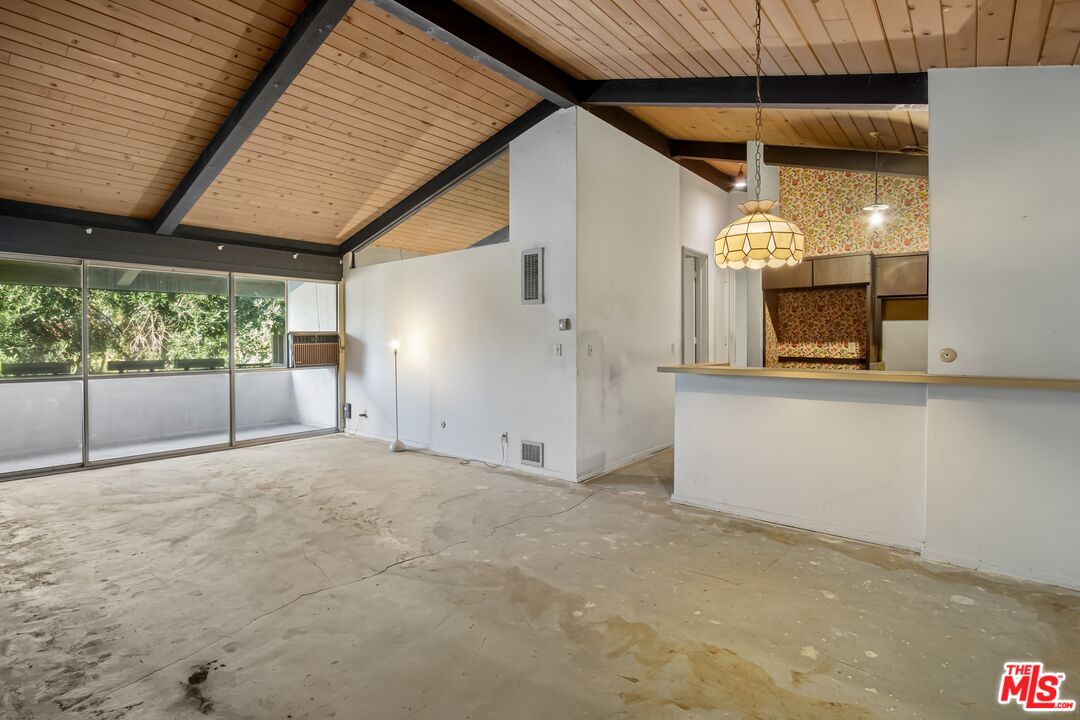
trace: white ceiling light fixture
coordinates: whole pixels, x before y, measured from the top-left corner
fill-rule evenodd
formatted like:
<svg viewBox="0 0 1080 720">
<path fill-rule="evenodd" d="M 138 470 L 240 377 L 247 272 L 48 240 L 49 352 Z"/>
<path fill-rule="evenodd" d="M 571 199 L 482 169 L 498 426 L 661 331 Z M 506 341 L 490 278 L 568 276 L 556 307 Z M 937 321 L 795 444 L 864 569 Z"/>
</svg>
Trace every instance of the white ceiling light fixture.
<svg viewBox="0 0 1080 720">
<path fill-rule="evenodd" d="M 882 226 L 885 221 L 885 213 L 889 210 L 890 206 L 886 203 L 881 202 L 879 196 L 879 152 L 875 149 L 874 156 L 874 198 L 872 203 L 863 207 L 863 211 L 868 213 L 868 222 L 871 227 L 877 228 Z M 880 132 L 875 131 L 869 134 L 877 140 L 878 146 L 883 146 Z"/>
<path fill-rule="evenodd" d="M 777 203 L 772 200 L 761 200 L 762 130 L 761 56 L 762 44 L 761 32 L 762 10 L 761 0 L 757 0 L 755 23 L 755 110 L 755 181 L 754 200 L 743 203 L 738 206 L 744 216 L 721 230 L 715 241 L 715 256 L 718 267 L 737 269 L 745 268 L 756 269 L 798 264 L 803 260 L 805 236 L 795 224 L 768 213 Z"/>
</svg>

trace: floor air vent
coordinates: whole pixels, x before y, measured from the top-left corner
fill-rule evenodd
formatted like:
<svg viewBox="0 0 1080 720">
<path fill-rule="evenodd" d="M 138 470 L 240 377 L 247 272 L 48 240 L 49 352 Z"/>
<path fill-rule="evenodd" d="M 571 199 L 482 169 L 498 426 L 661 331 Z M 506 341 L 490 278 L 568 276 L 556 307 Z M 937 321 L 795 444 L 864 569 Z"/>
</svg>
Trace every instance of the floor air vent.
<svg viewBox="0 0 1080 720">
<path fill-rule="evenodd" d="M 543 285 L 543 248 L 522 251 L 522 304 L 542 304 L 544 300 Z"/>
<path fill-rule="evenodd" d="M 521 460 L 522 464 L 540 467 L 543 467 L 544 446 L 543 443 L 531 441 L 521 441 Z"/>
</svg>

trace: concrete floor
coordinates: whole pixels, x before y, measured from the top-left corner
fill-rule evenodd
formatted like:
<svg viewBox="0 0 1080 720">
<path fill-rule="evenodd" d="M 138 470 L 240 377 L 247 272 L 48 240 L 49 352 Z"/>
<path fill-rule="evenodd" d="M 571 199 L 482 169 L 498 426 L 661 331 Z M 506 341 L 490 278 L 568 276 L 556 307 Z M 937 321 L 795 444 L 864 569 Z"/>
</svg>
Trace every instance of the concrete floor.
<svg viewBox="0 0 1080 720">
<path fill-rule="evenodd" d="M 1080 697 L 1080 595 L 933 565 L 908 554 L 670 505 L 671 457 L 669 452 L 579 487 L 416 454 L 388 455 L 383 444 L 330 436 L 246 449 L 9 483 L 0 492 L 0 718 L 22 718 L 403 718 L 516 720 L 526 718 L 955 718 L 1022 717 L 1020 709 L 995 705 L 1002 662 L 1033 657 L 1067 674 L 1065 697 Z"/>
</svg>

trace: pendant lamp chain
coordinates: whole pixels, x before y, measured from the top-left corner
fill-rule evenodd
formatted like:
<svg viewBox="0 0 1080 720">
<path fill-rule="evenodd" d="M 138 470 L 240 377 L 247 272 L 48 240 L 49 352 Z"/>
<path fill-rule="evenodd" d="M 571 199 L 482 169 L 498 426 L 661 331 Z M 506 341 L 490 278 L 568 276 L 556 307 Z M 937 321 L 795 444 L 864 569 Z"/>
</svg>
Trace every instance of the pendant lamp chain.
<svg viewBox="0 0 1080 720">
<path fill-rule="evenodd" d="M 755 52 L 755 80 L 756 102 L 755 127 L 755 200 L 760 200 L 761 196 L 762 132 L 763 128 L 762 113 L 762 104 L 761 81 L 762 77 L 761 60 L 762 38 L 761 24 L 762 12 L 762 0 L 756 0 L 755 35 L 756 39 Z"/>
</svg>

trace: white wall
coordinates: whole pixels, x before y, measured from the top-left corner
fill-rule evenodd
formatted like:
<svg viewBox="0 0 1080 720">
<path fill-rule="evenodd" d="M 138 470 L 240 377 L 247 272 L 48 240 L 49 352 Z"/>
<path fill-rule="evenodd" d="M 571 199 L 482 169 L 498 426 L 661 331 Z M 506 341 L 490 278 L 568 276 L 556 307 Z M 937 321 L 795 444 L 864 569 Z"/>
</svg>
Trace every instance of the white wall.
<svg viewBox="0 0 1080 720">
<path fill-rule="evenodd" d="M 690 247 L 707 255 L 710 332 L 710 358 L 717 358 L 717 336 L 722 359 L 727 358 L 727 273 L 717 269 L 713 260 L 715 235 L 734 216 L 728 194 L 587 112 L 580 111 L 578 127 L 578 476 L 583 479 L 617 467 L 673 443 L 674 391 L 672 377 L 656 373 L 656 367 L 681 361 L 681 301 L 682 247 Z"/>
<path fill-rule="evenodd" d="M 931 387 L 928 407 L 927 502 L 926 556 L 955 564 L 1080 589 L 1080 523 L 1076 520 L 1080 499 L 1080 444 L 1077 440 L 1080 423 L 1080 397 L 1077 393 L 1011 388 Z"/>
<path fill-rule="evenodd" d="M 1080 294 L 1076 293 L 1074 269 L 1080 257 L 1080 231 L 1062 217 L 1073 208 L 1080 175 L 1080 67 L 939 69 L 930 72 L 930 249 L 929 372 L 997 376 L 1080 378 Z M 1080 527 L 1074 512 L 1080 505 L 1080 443 L 1080 394 L 1047 390 L 975 388 L 931 388 L 928 410 L 928 512 L 926 554 L 951 562 L 1080 588 Z M 939 360 L 938 349 L 948 346 L 958 350 L 958 359 L 949 365 Z"/>
<path fill-rule="evenodd" d="M 683 375 L 678 375 L 676 421 L 674 501 L 749 517 L 899 547 L 920 549 L 924 534 L 925 385 L 917 385 L 742 377 Z"/>
<path fill-rule="evenodd" d="M 571 480 L 576 479 L 576 331 L 558 331 L 558 319 L 569 318 L 576 329 L 576 123 L 574 110 L 558 112 L 513 142 L 510 149 L 510 242 L 345 271 L 346 315 L 346 401 L 353 404 L 353 416 L 346 431 L 387 439 L 394 435 L 393 355 L 388 342 L 400 339 L 400 431 L 405 444 L 463 457 L 497 462 L 501 459 L 500 434 L 510 433 L 510 465 L 520 467 L 520 440 L 545 442 L 545 473 Z M 520 257 L 523 249 L 545 248 L 545 304 L 520 304 Z M 555 356 L 554 345 L 562 344 L 562 356 Z M 366 409 L 368 419 L 357 417 Z"/>
<path fill-rule="evenodd" d="M 680 307 L 681 250 L 679 232 L 679 172 L 676 164 L 587 112 L 578 113 L 578 331 L 580 351 L 578 362 L 578 476 L 585 478 L 620 465 L 640 455 L 668 446 L 672 442 L 673 392 L 672 378 L 656 373 L 657 365 L 678 363 L 681 342 Z"/>
<path fill-rule="evenodd" d="M 288 331 L 310 331 L 337 332 L 337 284 L 306 281 L 288 281 Z"/>
<path fill-rule="evenodd" d="M 1080 173 L 1080 67 L 930 70 L 930 261 L 929 372 L 972 375 L 1080 378 L 1080 293 L 1075 292 L 1075 269 L 1080 259 L 1080 230 L 1068 217 L 1075 207 Z M 942 347 L 953 347 L 959 355 L 952 364 L 942 363 L 937 354 Z"/>
<path fill-rule="evenodd" d="M 705 254 L 708 269 L 709 343 L 708 359 L 712 362 L 727 362 L 729 350 L 731 282 L 733 271 L 716 267 L 715 259 L 715 239 L 720 230 L 738 216 L 737 204 L 743 201 L 746 193 L 738 192 L 726 193 L 685 168 L 679 167 L 679 231 L 680 245 L 693 249 Z"/>
</svg>

